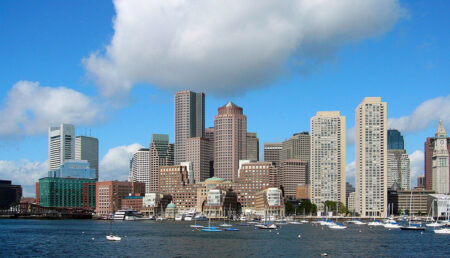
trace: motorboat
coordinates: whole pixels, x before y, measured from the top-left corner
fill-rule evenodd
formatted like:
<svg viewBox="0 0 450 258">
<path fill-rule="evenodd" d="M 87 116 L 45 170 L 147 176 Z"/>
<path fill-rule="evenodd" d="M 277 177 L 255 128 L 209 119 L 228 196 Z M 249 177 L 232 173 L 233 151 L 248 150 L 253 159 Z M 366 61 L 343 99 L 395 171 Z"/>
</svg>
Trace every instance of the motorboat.
<svg viewBox="0 0 450 258">
<path fill-rule="evenodd" d="M 113 235 L 114 234 L 109 234 L 111 235 L 107 235 L 106 238 L 108 241 L 120 241 L 121 239 L 121 237 Z"/>
<path fill-rule="evenodd" d="M 304 224 L 298 221 L 291 221 L 289 222 L 287 223 L 289 224 L 293 224 L 295 225 Z"/>
<path fill-rule="evenodd" d="M 385 223 L 383 226 L 388 229 L 396 229 L 401 228 L 401 224 L 400 226 L 399 224 L 395 222 L 391 222 L 389 223 Z"/>
<path fill-rule="evenodd" d="M 329 225 L 329 228 L 332 229 L 346 229 L 347 227 L 340 223 L 336 223 L 332 225 Z"/>
<path fill-rule="evenodd" d="M 277 229 L 277 225 L 273 224 L 258 224 L 256 225 L 254 226 L 260 229 Z"/>
<path fill-rule="evenodd" d="M 443 224 L 436 222 L 438 221 L 434 221 L 425 225 L 428 227 L 439 227 L 444 226 Z"/>
<path fill-rule="evenodd" d="M 385 225 L 381 222 L 377 220 L 375 220 L 373 221 L 368 223 L 367 225 L 370 226 L 383 226 Z"/>
<path fill-rule="evenodd" d="M 207 221 L 208 219 L 205 215 L 201 213 L 201 214 L 196 215 L 195 218 L 196 221 Z"/>
<path fill-rule="evenodd" d="M 175 217 L 175 221 L 180 221 L 184 220 L 185 215 L 183 214 L 177 214 Z"/>
<path fill-rule="evenodd" d="M 414 224 L 410 223 L 408 226 L 404 226 L 400 227 L 400 229 L 405 230 L 411 230 L 422 231 L 426 229 L 426 228 L 422 226 L 419 224 Z"/>
<path fill-rule="evenodd" d="M 300 223 L 305 224 L 306 223 L 310 223 L 308 221 L 303 219 L 303 220 L 300 221 Z"/>
<path fill-rule="evenodd" d="M 436 229 L 435 228 L 434 233 L 439 234 L 450 234 L 450 228 L 444 227 L 446 228 Z"/>
<path fill-rule="evenodd" d="M 113 219 L 116 220 L 136 220 L 143 219 L 143 215 L 135 210 L 129 209 L 127 210 L 119 210 L 114 214 Z"/>
</svg>

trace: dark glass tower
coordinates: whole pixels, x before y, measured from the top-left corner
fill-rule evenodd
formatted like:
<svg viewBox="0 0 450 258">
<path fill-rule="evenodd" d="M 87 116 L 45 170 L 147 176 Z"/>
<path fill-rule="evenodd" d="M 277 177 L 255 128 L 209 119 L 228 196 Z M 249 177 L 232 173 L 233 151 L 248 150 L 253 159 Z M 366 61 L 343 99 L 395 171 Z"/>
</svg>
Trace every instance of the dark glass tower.
<svg viewBox="0 0 450 258">
<path fill-rule="evenodd" d="M 404 139 L 400 132 L 398 130 L 394 129 L 389 129 L 387 132 L 387 138 L 388 146 L 388 150 L 393 149 L 404 149 Z"/>
</svg>

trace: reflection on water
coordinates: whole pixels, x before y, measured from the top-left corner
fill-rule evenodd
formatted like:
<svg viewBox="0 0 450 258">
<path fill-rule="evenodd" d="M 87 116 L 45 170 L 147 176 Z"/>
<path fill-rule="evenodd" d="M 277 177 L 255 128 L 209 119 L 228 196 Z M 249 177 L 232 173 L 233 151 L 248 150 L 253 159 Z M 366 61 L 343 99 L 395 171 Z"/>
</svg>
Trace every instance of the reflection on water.
<svg viewBox="0 0 450 258">
<path fill-rule="evenodd" d="M 11 256 L 131 256 L 182 257 L 206 257 L 219 256 L 240 257 L 283 256 L 287 257 L 310 256 L 320 256 L 321 252 L 333 257 L 347 257 L 354 256 L 369 257 L 380 256 L 409 257 L 413 256 L 424 257 L 450 257 L 450 235 L 436 235 L 430 230 L 423 232 L 410 232 L 397 230 L 387 230 L 383 228 L 373 228 L 351 225 L 346 230 L 331 230 L 326 227 L 310 225 L 286 225 L 277 230 L 262 230 L 256 229 L 252 226 L 240 227 L 241 231 L 235 232 L 203 232 L 190 228 L 189 223 L 183 222 L 127 221 L 112 222 L 106 221 L 71 220 L 48 221 L 44 220 L 0 220 L 0 257 Z M 112 232 L 122 237 L 122 242 L 108 242 L 104 236 Z"/>
</svg>

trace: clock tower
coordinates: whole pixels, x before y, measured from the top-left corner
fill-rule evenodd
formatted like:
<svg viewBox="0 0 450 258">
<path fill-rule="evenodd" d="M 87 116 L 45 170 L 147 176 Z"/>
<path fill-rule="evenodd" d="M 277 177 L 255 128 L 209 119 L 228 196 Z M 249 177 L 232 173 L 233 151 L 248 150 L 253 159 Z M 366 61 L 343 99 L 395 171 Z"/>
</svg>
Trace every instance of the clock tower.
<svg viewBox="0 0 450 258">
<path fill-rule="evenodd" d="M 435 135 L 436 139 L 434 143 L 434 149 L 432 159 L 432 190 L 439 194 L 446 194 L 450 192 L 449 185 L 449 153 L 447 147 L 447 141 L 446 132 L 442 123 L 442 121 L 440 121 Z"/>
</svg>

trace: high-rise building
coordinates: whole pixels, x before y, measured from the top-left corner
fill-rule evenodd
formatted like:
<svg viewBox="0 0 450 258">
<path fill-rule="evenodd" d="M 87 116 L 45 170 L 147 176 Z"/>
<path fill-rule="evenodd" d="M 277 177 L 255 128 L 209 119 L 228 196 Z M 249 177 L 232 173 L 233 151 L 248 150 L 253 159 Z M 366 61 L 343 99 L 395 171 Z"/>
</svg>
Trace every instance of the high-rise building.
<svg viewBox="0 0 450 258">
<path fill-rule="evenodd" d="M 169 143 L 169 136 L 166 134 L 153 134 L 149 149 L 150 163 L 150 181 L 149 192 L 154 192 L 158 191 L 159 179 L 159 170 L 160 166 L 166 166 L 174 164 L 174 145 Z"/>
<path fill-rule="evenodd" d="M 98 180 L 99 176 L 99 166 L 98 159 L 99 161 L 98 152 L 99 144 L 97 138 L 85 136 L 77 136 L 75 139 L 75 159 L 80 160 L 86 160 L 89 162 L 90 168 L 95 169 L 96 171 L 96 177 Z"/>
<path fill-rule="evenodd" d="M 212 157 L 214 147 L 211 143 L 209 139 L 202 137 L 193 137 L 187 139 L 187 160 L 192 163 L 193 168 L 194 180 L 196 182 L 201 182 L 211 177 L 211 172 L 210 170 L 213 163 L 213 155 Z"/>
<path fill-rule="evenodd" d="M 441 120 L 440 120 L 435 136 L 434 146 L 432 158 L 432 189 L 438 194 L 448 194 L 450 191 L 449 168 L 449 157 L 448 142 L 446 132 Z"/>
<path fill-rule="evenodd" d="M 175 93 L 175 164 L 186 161 L 186 144 L 187 138 L 194 137 L 203 137 L 205 128 L 205 93 L 197 93 L 190 91 L 180 91 Z"/>
<path fill-rule="evenodd" d="M 282 147 L 282 143 L 265 143 L 264 146 L 264 161 L 268 162 L 272 162 L 275 167 L 279 167 L 280 163 L 280 158 Z"/>
<path fill-rule="evenodd" d="M 356 155 L 355 159 L 356 165 L 356 179 L 355 200 L 356 210 L 361 216 L 370 217 L 386 216 L 387 208 L 387 113 L 387 103 L 381 101 L 381 97 L 365 97 L 355 110 L 355 143 Z"/>
<path fill-rule="evenodd" d="M 287 140 L 283 141 L 282 145 L 282 149 L 280 153 L 280 160 L 297 159 L 305 162 L 309 162 L 310 158 L 310 136 L 308 132 L 302 132 L 300 133 L 295 133 L 292 137 Z"/>
<path fill-rule="evenodd" d="M 417 188 L 425 188 L 425 175 L 420 175 L 419 177 L 418 175 L 417 182 Z"/>
<path fill-rule="evenodd" d="M 214 125 L 214 172 L 215 176 L 231 181 L 237 181 L 239 165 L 239 160 L 245 159 L 247 154 L 246 138 L 247 132 L 247 118 L 243 113 L 243 109 L 231 102 L 230 102 L 218 109 L 218 115 L 215 116 Z"/>
<path fill-rule="evenodd" d="M 75 159 L 75 126 L 68 124 L 62 124 L 58 127 L 49 127 L 48 132 L 48 158 L 49 170 L 54 170 L 59 168 L 63 164 L 66 159 Z"/>
<path fill-rule="evenodd" d="M 215 149 L 214 140 L 214 127 L 210 127 L 205 129 L 205 138 L 208 139 L 212 148 L 211 149 L 211 155 L 212 159 L 210 163 L 210 174 L 209 176 L 210 178 L 214 176 L 214 159 L 215 155 L 214 153 Z"/>
<path fill-rule="evenodd" d="M 130 171 L 130 181 L 133 182 L 140 182 L 145 183 L 145 188 L 146 192 L 150 192 L 151 185 L 150 170 L 150 160 L 149 149 L 147 148 L 141 148 L 134 153 L 132 159 L 132 163 Z"/>
<path fill-rule="evenodd" d="M 433 157 L 435 152 L 435 148 L 440 144 L 435 142 L 439 140 L 438 139 L 435 135 L 435 137 L 428 137 L 424 145 L 425 165 L 424 163 L 425 173 L 425 185 L 427 190 L 432 190 L 433 188 Z M 447 149 L 447 153 L 450 153 L 450 137 L 444 137 L 440 136 L 440 142 L 446 145 Z M 444 149 L 443 151 L 441 146 L 440 148 L 442 153 L 444 153 Z M 445 130 L 443 126 L 442 124 L 442 128 L 445 133 Z M 438 127 L 439 132 L 439 128 L 440 124 Z M 449 168 L 449 172 L 450 174 L 450 170 Z M 443 142 L 446 141 L 446 143 Z"/>
<path fill-rule="evenodd" d="M 54 170 L 49 170 L 48 173 L 48 177 L 53 178 L 80 178 L 93 179 L 97 179 L 96 174 L 96 170 L 92 168 L 90 168 L 90 165 L 88 161 L 84 160 L 65 160 L 63 164 L 58 169 Z"/>
<path fill-rule="evenodd" d="M 345 117 L 340 115 L 340 111 L 333 111 L 331 112 L 317 112 L 316 116 L 311 118 L 311 138 L 310 175 L 311 199 L 312 203 L 316 204 L 319 210 L 323 210 L 325 200 L 346 203 L 346 134 L 346 126 Z"/>
<path fill-rule="evenodd" d="M 354 192 L 355 190 L 355 188 L 348 182 L 346 182 L 346 202 L 345 204 L 348 209 L 348 200 L 350 193 Z"/>
<path fill-rule="evenodd" d="M 389 129 L 388 131 L 387 129 L 387 134 L 388 150 L 393 149 L 404 149 L 404 139 L 400 132 L 398 130 L 394 129 Z"/>
<path fill-rule="evenodd" d="M 308 182 L 308 162 L 300 160 L 294 159 L 290 159 L 286 160 L 282 160 L 280 163 L 280 180 L 281 186 L 284 190 L 284 194 L 286 198 L 291 199 L 295 199 L 296 195 L 297 187 L 299 185 L 306 185 Z"/>
<path fill-rule="evenodd" d="M 253 133 L 247 132 L 247 138 L 246 136 L 247 142 L 247 155 L 246 159 L 252 161 L 252 162 L 256 162 L 259 161 L 259 140 L 256 133 Z"/>
<path fill-rule="evenodd" d="M 387 188 L 390 189 L 395 183 L 399 186 L 401 190 L 410 190 L 411 181 L 410 176 L 410 161 L 409 156 L 404 149 L 389 149 L 387 159 Z"/>
</svg>

